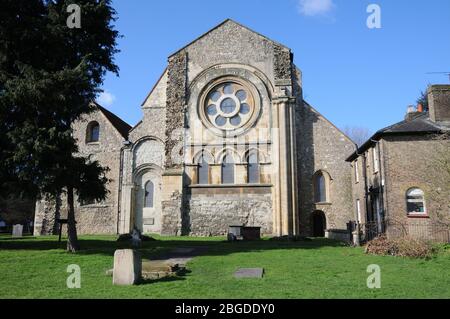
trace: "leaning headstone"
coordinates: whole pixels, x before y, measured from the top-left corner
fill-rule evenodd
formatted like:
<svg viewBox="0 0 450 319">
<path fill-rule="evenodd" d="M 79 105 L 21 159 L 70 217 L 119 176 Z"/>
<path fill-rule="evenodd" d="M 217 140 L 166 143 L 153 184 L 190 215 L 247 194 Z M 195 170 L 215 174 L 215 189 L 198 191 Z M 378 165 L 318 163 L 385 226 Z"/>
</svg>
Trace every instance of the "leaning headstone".
<svg viewBox="0 0 450 319">
<path fill-rule="evenodd" d="M 263 268 L 241 268 L 236 271 L 234 275 L 235 278 L 263 278 L 264 270 Z"/>
<path fill-rule="evenodd" d="M 134 250 L 128 249 L 124 249 L 122 250 L 116 250 L 114 256 L 113 283 L 115 285 L 134 285 L 138 283 L 141 279 L 142 267 L 142 262 L 140 253 Z"/>
<path fill-rule="evenodd" d="M 17 237 L 22 237 L 23 235 L 23 225 L 18 224 L 13 226 L 12 237 L 19 238 Z"/>
</svg>

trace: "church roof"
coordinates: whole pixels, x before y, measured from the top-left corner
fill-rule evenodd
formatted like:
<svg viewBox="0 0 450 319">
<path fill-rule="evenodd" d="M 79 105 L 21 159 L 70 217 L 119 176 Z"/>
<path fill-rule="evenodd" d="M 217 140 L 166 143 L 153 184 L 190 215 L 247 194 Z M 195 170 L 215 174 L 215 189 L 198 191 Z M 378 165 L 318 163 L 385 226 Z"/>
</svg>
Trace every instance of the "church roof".
<svg viewBox="0 0 450 319">
<path fill-rule="evenodd" d="M 355 152 L 346 160 L 349 162 L 355 160 L 358 156 L 374 145 L 376 141 L 380 140 L 383 136 L 392 135 L 406 135 L 429 134 L 439 134 L 445 131 L 450 131 L 450 127 L 447 125 L 434 122 L 430 120 L 428 113 L 425 112 L 414 115 L 409 119 L 404 120 L 382 129 L 378 131 L 366 142 Z"/>
<path fill-rule="evenodd" d="M 116 115 L 100 105 L 98 103 L 94 102 L 95 106 L 101 111 L 108 120 L 114 127 L 124 138 L 126 141 L 128 138 L 128 134 L 132 127 L 127 123 L 121 119 Z"/>
<path fill-rule="evenodd" d="M 209 34 L 214 31 L 219 29 L 228 24 L 234 24 L 255 34 L 275 44 L 283 47 L 287 49 L 290 49 L 284 45 L 273 40 L 237 22 L 233 20 L 228 18 L 216 26 L 200 36 L 186 45 L 175 52 L 169 56 L 169 58 L 175 55 L 181 51 L 187 48 L 196 42 Z"/>
</svg>

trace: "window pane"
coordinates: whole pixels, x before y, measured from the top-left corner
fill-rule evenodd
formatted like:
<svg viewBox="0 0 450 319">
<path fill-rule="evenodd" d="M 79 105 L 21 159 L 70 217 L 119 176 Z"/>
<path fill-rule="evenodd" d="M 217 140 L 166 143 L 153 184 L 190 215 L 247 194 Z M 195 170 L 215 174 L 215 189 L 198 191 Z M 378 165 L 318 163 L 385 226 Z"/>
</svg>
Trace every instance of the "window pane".
<svg viewBox="0 0 450 319">
<path fill-rule="evenodd" d="M 222 116 L 218 116 L 215 121 L 218 126 L 223 126 L 225 125 L 227 120 L 223 117 Z"/>
<path fill-rule="evenodd" d="M 231 125 L 236 126 L 237 126 L 241 123 L 241 119 L 239 115 L 235 115 L 237 116 L 232 117 L 230 120 Z"/>
<path fill-rule="evenodd" d="M 247 93 L 243 90 L 239 90 L 236 94 L 237 98 L 242 102 L 246 100 L 247 96 Z"/>
<path fill-rule="evenodd" d="M 410 196 L 423 196 L 424 194 L 422 190 L 420 189 L 414 188 L 416 189 L 412 189 L 408 191 L 407 195 Z"/>
<path fill-rule="evenodd" d="M 408 202 L 407 204 L 407 208 L 409 213 L 425 213 L 424 206 L 423 202 Z"/>
<path fill-rule="evenodd" d="M 248 182 L 251 183 L 259 183 L 259 167 L 258 158 L 257 154 L 252 154 L 249 156 L 248 163 Z"/>
<path fill-rule="evenodd" d="M 145 185 L 145 203 L 144 207 L 147 208 L 153 208 L 154 187 L 154 185 L 152 181 L 148 181 Z"/>
<path fill-rule="evenodd" d="M 250 111 L 250 106 L 247 104 L 245 103 L 241 105 L 240 113 L 245 115 L 249 113 Z"/>
<path fill-rule="evenodd" d="M 231 155 L 226 155 L 224 158 L 222 165 L 222 183 L 225 184 L 233 184 L 234 182 L 234 166 L 233 159 Z"/>
<path fill-rule="evenodd" d="M 97 125 L 92 128 L 92 141 L 98 141 L 99 139 L 99 126 Z"/>
<path fill-rule="evenodd" d="M 198 169 L 198 183 L 201 184 L 208 184 L 209 182 L 209 166 L 205 159 L 203 155 L 201 157 Z"/>
<path fill-rule="evenodd" d="M 98 123 L 97 122 L 93 122 L 88 125 L 87 134 L 87 142 L 98 142 L 99 140 L 99 132 L 100 128 Z"/>
<path fill-rule="evenodd" d="M 213 103 L 211 106 L 210 104 L 207 108 L 207 114 L 213 116 L 217 114 L 217 110 L 215 105 Z"/>
<path fill-rule="evenodd" d="M 325 178 L 322 174 L 318 174 L 320 175 L 317 175 L 316 180 L 315 186 L 316 186 L 315 194 L 316 202 L 326 202 L 326 189 Z"/>
<path fill-rule="evenodd" d="M 221 95 L 219 92 L 216 91 L 212 93 L 210 97 L 210 98 L 213 102 L 217 102 L 219 99 Z"/>
<path fill-rule="evenodd" d="M 222 101 L 220 106 L 222 111 L 226 114 L 229 114 L 234 112 L 236 108 L 236 104 L 234 100 L 230 98 L 227 98 Z"/>
<path fill-rule="evenodd" d="M 234 91 L 233 86 L 232 84 L 227 84 L 226 86 L 225 84 L 224 90 L 223 90 L 225 94 L 233 94 Z"/>
</svg>

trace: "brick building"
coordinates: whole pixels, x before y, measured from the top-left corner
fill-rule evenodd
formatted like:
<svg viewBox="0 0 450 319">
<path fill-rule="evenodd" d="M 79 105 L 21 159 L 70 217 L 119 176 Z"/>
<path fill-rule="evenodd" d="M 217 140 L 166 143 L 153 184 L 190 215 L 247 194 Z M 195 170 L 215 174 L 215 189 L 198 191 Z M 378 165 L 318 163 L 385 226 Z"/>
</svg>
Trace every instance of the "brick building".
<svg viewBox="0 0 450 319">
<path fill-rule="evenodd" d="M 351 163 L 355 218 L 362 226 L 363 236 L 367 239 L 385 232 L 391 237 L 406 235 L 429 240 L 449 241 L 450 205 L 450 85 L 431 85 L 428 90 L 429 112 L 424 112 L 421 104 L 416 109 L 410 107 L 404 120 L 379 131 L 346 160 Z"/>
</svg>

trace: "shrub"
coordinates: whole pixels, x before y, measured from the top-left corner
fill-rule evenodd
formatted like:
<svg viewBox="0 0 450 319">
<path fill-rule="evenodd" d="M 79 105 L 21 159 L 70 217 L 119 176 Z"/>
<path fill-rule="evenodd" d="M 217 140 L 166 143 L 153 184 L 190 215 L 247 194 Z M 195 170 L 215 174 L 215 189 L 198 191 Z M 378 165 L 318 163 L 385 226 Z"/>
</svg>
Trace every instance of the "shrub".
<svg viewBox="0 0 450 319">
<path fill-rule="evenodd" d="M 381 236 L 369 242 L 366 246 L 366 253 L 370 254 L 381 255 L 387 255 L 403 257 L 420 258 L 429 258 L 433 256 L 435 252 L 435 250 L 432 245 L 422 240 L 417 239 L 407 236 L 402 237 L 394 239 L 389 239 L 385 236 Z"/>
</svg>

